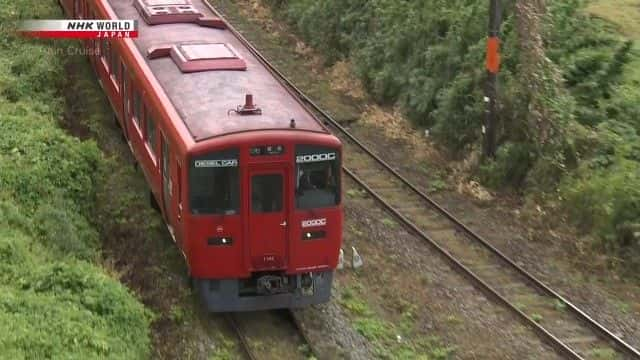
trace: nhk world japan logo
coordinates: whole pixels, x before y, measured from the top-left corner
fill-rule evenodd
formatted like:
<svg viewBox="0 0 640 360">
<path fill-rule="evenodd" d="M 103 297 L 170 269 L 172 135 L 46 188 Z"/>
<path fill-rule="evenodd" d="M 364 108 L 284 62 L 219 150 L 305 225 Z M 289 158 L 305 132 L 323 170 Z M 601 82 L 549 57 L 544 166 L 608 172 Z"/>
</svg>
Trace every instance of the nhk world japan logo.
<svg viewBox="0 0 640 360">
<path fill-rule="evenodd" d="M 138 24 L 137 20 L 31 20 L 20 23 L 19 31 L 25 35 L 33 37 L 46 38 L 74 38 L 79 39 L 110 38 L 134 38 L 138 37 Z"/>
</svg>

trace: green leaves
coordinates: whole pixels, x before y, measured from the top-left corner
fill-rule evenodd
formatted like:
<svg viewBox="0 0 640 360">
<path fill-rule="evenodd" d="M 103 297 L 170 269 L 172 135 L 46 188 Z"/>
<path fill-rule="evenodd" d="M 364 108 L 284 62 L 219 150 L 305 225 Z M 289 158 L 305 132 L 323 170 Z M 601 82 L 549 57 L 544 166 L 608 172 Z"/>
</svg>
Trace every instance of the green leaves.
<svg viewBox="0 0 640 360">
<path fill-rule="evenodd" d="M 0 295 L 0 358 L 16 359 L 25 358 L 62 358 L 66 359 L 113 358 L 131 359 L 148 357 L 150 348 L 149 327 L 151 316 L 129 291 L 116 280 L 109 277 L 96 263 L 99 259 L 100 246 L 98 233 L 90 224 L 95 202 L 97 181 L 103 160 L 102 155 L 94 142 L 83 142 L 67 134 L 58 124 L 64 113 L 61 91 L 65 77 L 64 56 L 55 56 L 57 49 L 44 43 L 15 36 L 0 37 Z M 17 17 L 40 18 L 54 18 L 60 16 L 56 1 L 39 1 L 31 0 L 7 4 L 0 9 L 0 24 Z"/>
</svg>

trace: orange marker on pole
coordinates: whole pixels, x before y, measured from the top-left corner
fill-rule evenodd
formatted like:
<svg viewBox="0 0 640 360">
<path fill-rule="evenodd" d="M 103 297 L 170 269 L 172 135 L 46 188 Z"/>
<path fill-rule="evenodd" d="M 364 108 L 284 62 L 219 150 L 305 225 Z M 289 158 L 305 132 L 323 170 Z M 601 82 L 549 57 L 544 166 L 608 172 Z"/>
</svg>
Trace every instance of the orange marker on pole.
<svg viewBox="0 0 640 360">
<path fill-rule="evenodd" d="M 501 60 L 499 50 L 500 52 L 500 39 L 497 37 L 489 37 L 487 41 L 486 67 L 486 69 L 491 73 L 496 74 L 499 72 Z"/>
<path fill-rule="evenodd" d="M 496 145 L 498 113 L 498 103 L 497 99 L 498 95 L 497 82 L 498 74 L 500 67 L 500 41 L 499 37 L 501 22 L 501 0 L 490 0 L 489 15 L 489 29 L 488 33 L 486 61 L 487 77 L 485 92 L 486 114 L 484 123 L 482 127 L 482 133 L 484 137 L 484 156 L 487 158 L 495 158 L 497 143 Z"/>
</svg>

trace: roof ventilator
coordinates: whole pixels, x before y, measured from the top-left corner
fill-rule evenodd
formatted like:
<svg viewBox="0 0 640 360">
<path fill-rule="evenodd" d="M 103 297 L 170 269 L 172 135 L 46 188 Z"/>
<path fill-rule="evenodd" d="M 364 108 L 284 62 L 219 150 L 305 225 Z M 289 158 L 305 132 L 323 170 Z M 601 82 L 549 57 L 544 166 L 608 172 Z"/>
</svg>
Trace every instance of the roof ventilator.
<svg viewBox="0 0 640 360">
<path fill-rule="evenodd" d="M 184 73 L 189 73 L 205 71 L 243 71 L 247 69 L 247 65 L 244 59 L 239 56 L 237 51 L 230 44 L 218 43 L 194 42 L 193 43 L 169 44 L 154 46 L 150 47 L 147 51 L 147 58 L 151 60 L 166 57 L 171 57 L 179 68 Z"/>
<path fill-rule="evenodd" d="M 141 15 L 147 24 L 152 25 L 180 23 L 193 23 L 201 26 L 222 29 L 227 29 L 226 25 L 223 20 L 217 17 L 206 17 L 192 4 L 190 0 L 134 0 L 134 5 Z"/>
<path fill-rule="evenodd" d="M 227 114 L 235 113 L 239 115 L 262 115 L 262 109 L 256 106 L 254 103 L 252 94 L 246 94 L 245 99 L 245 105 L 238 105 L 236 109 L 230 109 Z"/>
</svg>

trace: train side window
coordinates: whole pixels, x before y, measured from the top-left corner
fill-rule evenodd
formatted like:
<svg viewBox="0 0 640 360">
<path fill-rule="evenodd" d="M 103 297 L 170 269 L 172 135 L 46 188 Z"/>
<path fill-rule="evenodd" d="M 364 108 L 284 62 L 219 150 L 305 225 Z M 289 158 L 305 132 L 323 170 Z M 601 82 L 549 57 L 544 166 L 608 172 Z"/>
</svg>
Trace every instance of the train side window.
<svg viewBox="0 0 640 360">
<path fill-rule="evenodd" d="M 108 40 L 104 39 L 98 41 L 100 41 L 100 54 L 105 64 L 105 67 L 108 67 L 108 63 L 107 61 L 109 54 L 109 44 Z"/>
<path fill-rule="evenodd" d="M 181 211 L 182 209 L 182 166 L 180 162 L 178 162 L 177 165 L 177 177 L 178 183 L 177 181 L 178 193 L 178 204 L 180 208 Z"/>
<path fill-rule="evenodd" d="M 142 101 L 141 96 L 139 91 L 135 90 L 134 92 L 133 101 L 133 118 L 134 122 L 138 128 L 139 130 L 140 128 L 140 123 L 142 111 Z"/>
<path fill-rule="evenodd" d="M 148 111 L 147 112 L 145 118 L 146 129 L 145 130 L 145 139 L 148 145 L 149 150 L 152 156 L 155 157 L 155 151 L 157 143 L 156 128 L 155 121 Z"/>
<path fill-rule="evenodd" d="M 82 4 L 83 0 L 75 0 L 74 3 L 74 16 L 79 19 L 82 19 L 83 17 L 83 8 Z"/>
<path fill-rule="evenodd" d="M 177 169 L 176 167 L 177 173 L 177 190 L 178 196 L 177 200 L 178 206 L 178 211 L 177 218 L 178 216 L 178 221 L 181 221 L 182 217 L 183 205 L 182 201 L 183 197 L 182 192 L 182 183 L 183 181 L 182 176 L 183 178 L 182 169 L 182 164 L 179 162 L 176 163 Z"/>
<path fill-rule="evenodd" d="M 189 201 L 192 214 L 200 215 L 209 214 L 226 215 L 233 215 L 239 213 L 240 203 L 240 189 L 238 161 L 239 154 L 239 150 L 230 150 L 197 157 L 191 160 L 189 172 Z"/>
<path fill-rule="evenodd" d="M 116 89 L 118 89 L 118 85 L 120 81 L 120 76 L 119 72 L 120 68 L 118 65 L 119 65 L 119 59 L 118 55 L 113 46 L 110 46 L 110 64 L 111 74 L 112 78 L 116 84 Z"/>
<path fill-rule="evenodd" d="M 129 119 L 130 109 L 130 99 L 129 80 L 127 68 L 125 64 L 121 62 L 122 70 L 122 87 L 123 101 L 124 117 L 126 123 Z"/>
</svg>

